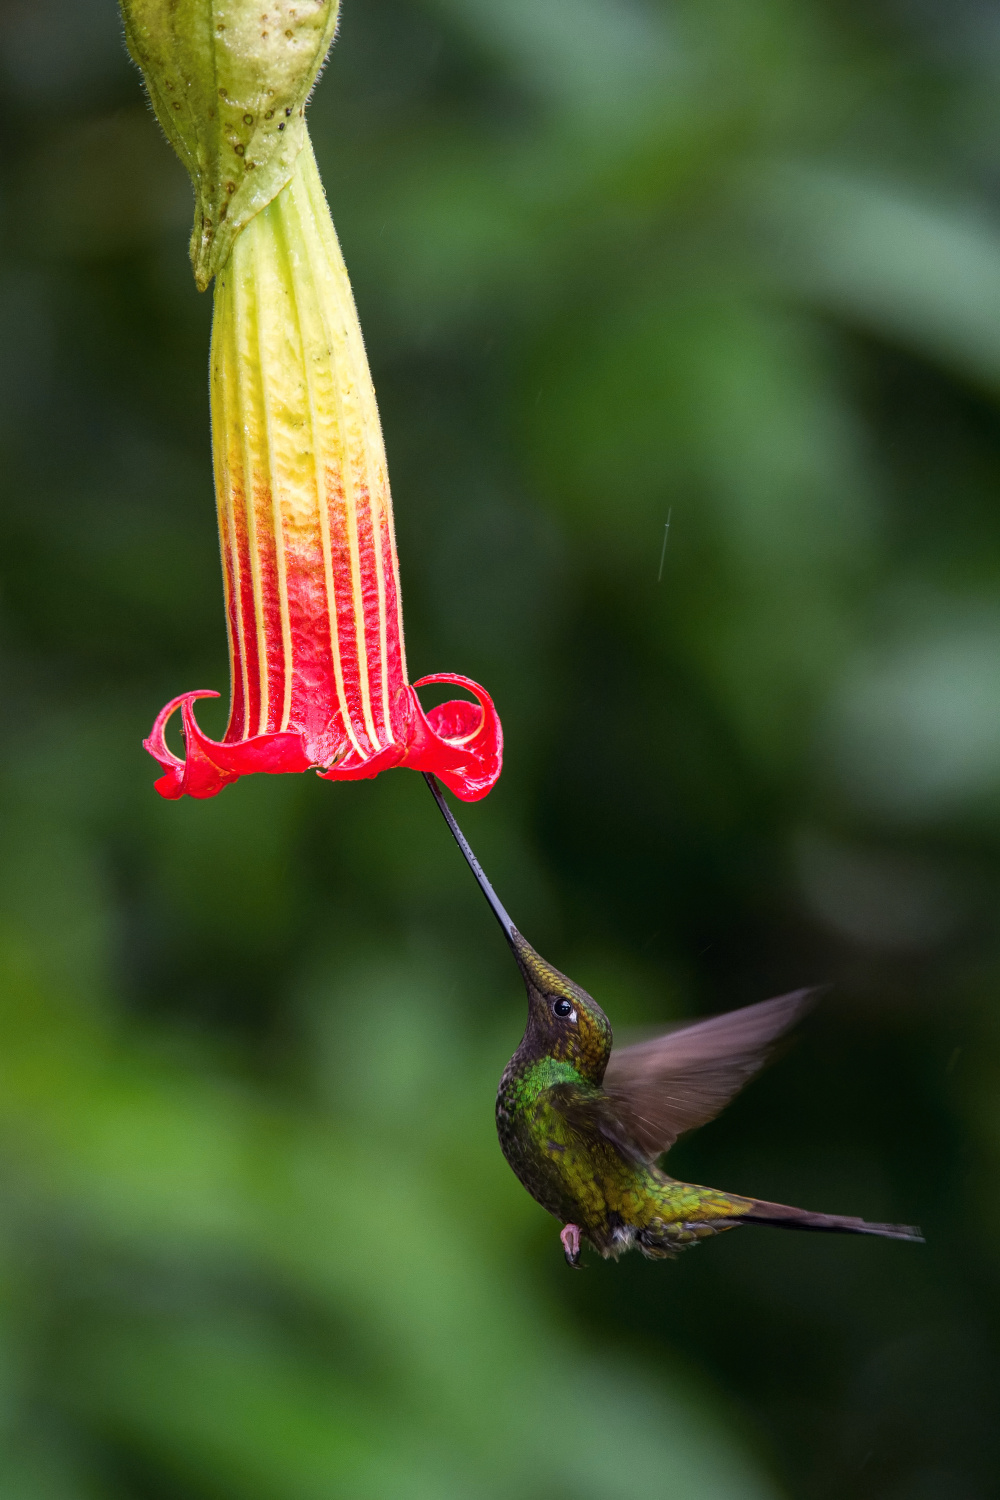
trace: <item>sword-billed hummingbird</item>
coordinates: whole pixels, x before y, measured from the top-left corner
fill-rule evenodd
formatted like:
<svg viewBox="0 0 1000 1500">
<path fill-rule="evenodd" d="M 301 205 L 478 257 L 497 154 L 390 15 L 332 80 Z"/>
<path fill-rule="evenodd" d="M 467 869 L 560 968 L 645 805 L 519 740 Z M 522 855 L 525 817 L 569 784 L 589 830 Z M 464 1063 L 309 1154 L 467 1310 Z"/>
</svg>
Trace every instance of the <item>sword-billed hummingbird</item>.
<svg viewBox="0 0 1000 1500">
<path fill-rule="evenodd" d="M 427 784 L 504 933 L 528 991 L 528 1018 L 523 1038 L 501 1077 L 496 1104 L 497 1131 L 507 1161 L 531 1196 L 563 1224 L 560 1237 L 568 1264 L 578 1266 L 584 1239 L 606 1259 L 634 1248 L 651 1258 L 665 1258 L 702 1239 L 746 1223 L 790 1229 L 850 1233 L 920 1241 L 920 1230 L 912 1226 L 872 1223 L 853 1217 L 813 1212 L 674 1180 L 658 1164 L 680 1134 L 711 1120 L 762 1066 L 773 1043 L 803 1014 L 814 992 L 801 990 L 677 1029 L 660 1038 L 614 1049 L 612 1027 L 600 1006 L 579 986 L 548 964 L 516 930 L 447 806 L 435 777 L 425 772 Z"/>
</svg>

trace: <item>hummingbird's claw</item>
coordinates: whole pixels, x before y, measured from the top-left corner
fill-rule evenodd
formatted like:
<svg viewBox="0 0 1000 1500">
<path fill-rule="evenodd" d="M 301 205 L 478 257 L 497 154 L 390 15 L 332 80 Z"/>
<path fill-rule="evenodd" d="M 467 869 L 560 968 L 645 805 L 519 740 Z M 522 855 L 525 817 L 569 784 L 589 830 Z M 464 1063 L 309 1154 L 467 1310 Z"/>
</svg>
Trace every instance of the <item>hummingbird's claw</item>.
<svg viewBox="0 0 1000 1500">
<path fill-rule="evenodd" d="M 580 1247 L 581 1241 L 580 1230 L 577 1225 L 571 1223 L 565 1225 L 560 1234 L 560 1239 L 562 1243 L 567 1263 L 571 1268 L 579 1268 L 580 1262 Z"/>
</svg>

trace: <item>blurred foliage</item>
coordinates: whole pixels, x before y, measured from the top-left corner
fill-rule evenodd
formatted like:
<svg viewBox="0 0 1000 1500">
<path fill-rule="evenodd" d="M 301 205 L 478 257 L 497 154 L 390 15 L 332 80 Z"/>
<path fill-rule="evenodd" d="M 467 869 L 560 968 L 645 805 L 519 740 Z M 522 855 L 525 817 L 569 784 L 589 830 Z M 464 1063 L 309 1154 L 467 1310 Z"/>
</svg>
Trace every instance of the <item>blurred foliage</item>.
<svg viewBox="0 0 1000 1500">
<path fill-rule="evenodd" d="M 0 49 L 5 105 L 0 276 L 2 504 L 0 842 L 0 1497 L 16 1500 L 272 1500 L 653 1495 L 978 1500 L 996 1492 L 1000 1379 L 997 1332 L 1000 805 L 1000 177 L 1000 27 L 987 0 L 352 0 L 311 112 L 313 133 L 369 342 L 393 476 L 412 674 L 453 665 L 489 685 L 503 714 L 509 754 L 500 787 L 462 821 L 519 925 L 626 1025 L 721 1009 L 815 980 L 834 986 L 793 1052 L 717 1122 L 676 1150 L 676 1174 L 806 1206 L 924 1223 L 927 1247 L 740 1232 L 669 1265 L 563 1266 L 555 1228 L 510 1176 L 493 1139 L 492 1090 L 520 1032 L 524 999 L 507 953 L 416 775 L 331 787 L 309 776 L 247 779 L 206 805 L 160 803 L 140 740 L 163 700 L 185 687 L 227 685 L 210 471 L 206 375 L 209 300 L 195 293 L 185 253 L 190 191 L 141 98 L 112 0 L 1 0 Z"/>
</svg>

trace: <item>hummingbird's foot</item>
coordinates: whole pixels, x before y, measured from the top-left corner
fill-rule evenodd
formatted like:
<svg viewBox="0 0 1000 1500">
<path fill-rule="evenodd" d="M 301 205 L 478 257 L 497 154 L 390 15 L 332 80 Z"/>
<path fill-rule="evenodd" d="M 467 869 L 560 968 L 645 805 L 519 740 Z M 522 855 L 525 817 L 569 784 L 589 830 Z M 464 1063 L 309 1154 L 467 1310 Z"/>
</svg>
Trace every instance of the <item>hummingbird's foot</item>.
<svg viewBox="0 0 1000 1500">
<path fill-rule="evenodd" d="M 580 1263 L 580 1249 L 581 1239 L 580 1230 L 577 1225 L 571 1223 L 565 1225 L 560 1234 L 560 1239 L 562 1243 L 567 1263 L 570 1267 L 578 1268 Z"/>
</svg>

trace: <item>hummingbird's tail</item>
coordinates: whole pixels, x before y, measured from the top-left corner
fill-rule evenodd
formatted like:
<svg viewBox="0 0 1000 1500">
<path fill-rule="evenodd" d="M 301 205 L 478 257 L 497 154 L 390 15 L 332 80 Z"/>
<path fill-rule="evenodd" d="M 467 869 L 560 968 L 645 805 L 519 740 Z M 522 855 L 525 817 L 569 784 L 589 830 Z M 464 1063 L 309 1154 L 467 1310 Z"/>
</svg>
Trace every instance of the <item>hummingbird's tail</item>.
<svg viewBox="0 0 1000 1500">
<path fill-rule="evenodd" d="M 729 1194 L 663 1177 L 658 1175 L 659 1180 L 650 1184 L 649 1205 L 652 1211 L 630 1231 L 627 1245 L 617 1230 L 602 1253 L 614 1255 L 633 1244 L 647 1256 L 657 1258 L 674 1255 L 678 1251 L 707 1237 L 747 1224 L 758 1224 L 785 1229 L 856 1234 L 919 1242 L 924 1240 L 919 1228 L 903 1225 L 874 1223 L 855 1217 L 812 1212 L 781 1204 Z"/>
<path fill-rule="evenodd" d="M 778 1228 L 805 1231 L 859 1234 L 924 1243 L 924 1238 L 919 1228 L 915 1226 L 869 1222 L 856 1217 L 813 1212 L 761 1200 L 751 1200 L 752 1208 L 741 1216 L 740 1222 L 760 1224 Z"/>
</svg>

